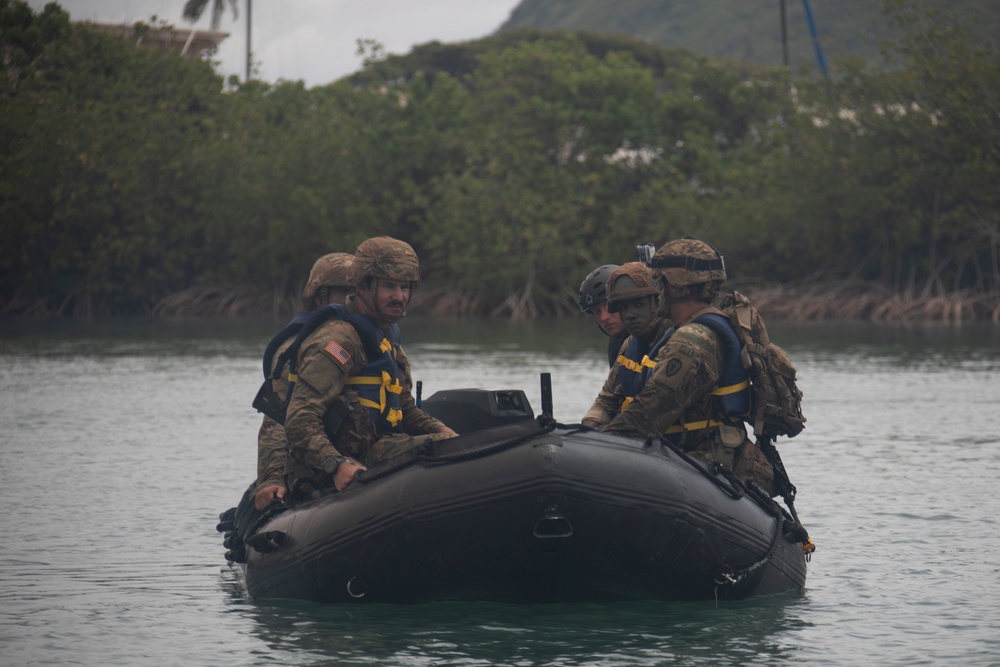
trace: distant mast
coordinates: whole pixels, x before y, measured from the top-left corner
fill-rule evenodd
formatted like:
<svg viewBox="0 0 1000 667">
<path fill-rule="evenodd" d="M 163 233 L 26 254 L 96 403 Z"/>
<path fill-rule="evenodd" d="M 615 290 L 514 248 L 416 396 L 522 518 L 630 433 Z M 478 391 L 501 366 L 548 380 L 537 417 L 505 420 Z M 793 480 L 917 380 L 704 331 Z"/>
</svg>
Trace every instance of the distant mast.
<svg viewBox="0 0 1000 667">
<path fill-rule="evenodd" d="M 251 77 L 251 24 L 252 0 L 247 0 L 247 13 L 246 36 L 246 82 L 249 82 Z"/>
<path fill-rule="evenodd" d="M 803 5 L 811 36 L 819 67 L 824 77 L 828 77 L 825 60 L 821 46 L 819 42 L 815 23 L 808 0 L 803 0 Z"/>
</svg>

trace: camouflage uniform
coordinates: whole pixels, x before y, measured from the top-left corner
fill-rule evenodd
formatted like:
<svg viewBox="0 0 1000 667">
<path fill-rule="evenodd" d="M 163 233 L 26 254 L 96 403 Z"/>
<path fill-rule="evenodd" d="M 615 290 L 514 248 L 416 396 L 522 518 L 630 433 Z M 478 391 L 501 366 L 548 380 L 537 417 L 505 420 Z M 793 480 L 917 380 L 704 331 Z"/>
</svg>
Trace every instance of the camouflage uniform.
<svg viewBox="0 0 1000 667">
<path fill-rule="evenodd" d="M 724 361 L 717 336 L 708 326 L 698 323 L 689 323 L 680 327 L 659 350 L 654 360 L 655 366 L 643 389 L 625 409 L 605 426 L 604 431 L 634 437 L 645 437 L 652 434 L 678 433 L 680 448 L 705 461 L 723 463 L 742 479 L 752 479 L 773 494 L 773 470 L 757 445 L 750 439 L 742 422 L 731 423 L 719 411 L 717 402 L 710 392 L 719 386 L 720 370 Z M 679 428 L 681 424 L 688 425 L 682 432 Z M 709 306 L 702 312 L 713 312 Z"/>
<path fill-rule="evenodd" d="M 369 416 L 369 410 L 360 404 L 358 394 L 346 385 L 347 378 L 357 375 L 369 361 L 361 337 L 350 323 L 334 319 L 326 322 L 304 341 L 299 352 L 298 379 L 288 408 L 285 429 L 293 456 L 287 460 L 285 479 L 290 486 L 300 479 L 308 479 L 316 489 L 331 486 L 330 475 L 323 472 L 324 464 L 334 457 L 345 456 L 368 466 L 401 453 L 430 439 L 442 437 L 438 432 L 443 424 L 416 407 L 411 391 L 412 382 L 409 362 L 401 346 L 394 346 L 395 358 L 399 369 L 401 419 L 402 434 L 381 435 Z M 323 416 L 339 397 L 346 399 L 352 408 L 339 431 L 335 442 L 331 442 L 323 423 Z M 358 312 L 352 296 L 347 305 L 349 311 Z M 425 434 L 429 437 L 415 438 L 411 436 Z"/>
<path fill-rule="evenodd" d="M 412 381 L 409 361 L 401 346 L 394 342 L 389 327 L 379 332 L 383 351 L 377 359 L 370 357 L 362 329 L 380 320 L 387 323 L 389 316 L 379 311 L 373 282 L 380 279 L 409 282 L 412 288 L 419 280 L 419 266 L 415 254 L 408 244 L 385 236 L 362 242 L 355 254 L 353 279 L 357 293 L 345 303 L 344 316 L 360 318 L 355 324 L 336 318 L 325 321 L 302 342 L 297 359 L 297 379 L 287 411 L 285 427 L 290 455 L 286 460 L 285 479 L 288 488 L 301 497 L 309 490 L 306 486 L 297 487 L 304 481 L 315 491 L 334 487 L 333 475 L 338 457 L 345 457 L 369 466 L 402 453 L 428 441 L 452 436 L 445 425 L 417 408 L 411 392 Z M 396 374 L 382 390 L 382 410 L 364 405 L 363 393 L 372 391 L 372 383 L 358 384 L 359 375 L 391 354 Z M 339 401 L 350 407 L 332 440 L 323 420 Z M 399 394 L 398 414 L 390 408 L 389 393 Z M 372 414 L 380 414 L 376 424 Z"/>
<path fill-rule="evenodd" d="M 284 477 L 287 441 L 285 435 L 284 427 L 272 418 L 265 416 L 258 432 L 258 448 L 257 479 L 254 491 L 255 495 L 269 486 L 284 486 Z M 284 398 L 287 392 L 288 380 L 287 368 L 281 376 L 271 381 L 274 393 L 278 396 Z M 291 335 L 279 346 L 272 362 L 272 374 L 278 357 L 288 349 L 296 337 Z"/>
<path fill-rule="evenodd" d="M 599 394 L 582 420 L 589 426 L 606 424 L 632 400 L 641 385 L 639 379 L 645 366 L 652 366 L 646 356 L 654 344 L 670 327 L 670 321 L 654 315 L 651 303 L 648 319 L 635 325 L 640 327 L 621 344 L 615 356 L 615 361 Z M 625 303 L 645 297 L 655 297 L 658 291 L 653 284 L 650 269 L 639 262 L 630 262 L 614 269 L 607 279 L 609 311 L 618 312 Z"/>
<path fill-rule="evenodd" d="M 706 303 L 715 295 L 726 276 L 721 255 L 702 242 L 686 239 L 668 243 L 656 253 L 651 265 L 657 267 L 657 257 L 669 256 L 669 260 L 692 258 L 706 262 L 716 256 L 722 269 L 685 268 L 677 263 L 661 262 L 674 268 L 654 268 L 654 277 L 661 285 L 660 314 L 667 314 L 671 300 L 696 300 L 704 302 L 702 309 L 690 316 L 662 345 L 653 356 L 655 364 L 642 390 L 635 399 L 604 427 L 605 432 L 637 437 L 666 434 L 688 453 L 706 461 L 725 464 L 739 478 L 752 480 L 773 495 L 773 469 L 758 445 L 749 438 L 744 423 L 725 416 L 717 399 L 710 392 L 718 388 L 725 361 L 720 338 L 708 325 L 691 321 L 704 314 L 721 312 Z"/>
<path fill-rule="evenodd" d="M 254 488 L 254 495 L 271 486 L 283 486 L 287 453 L 287 441 L 283 425 L 265 415 L 258 433 L 257 477 Z M 352 271 L 352 255 L 345 253 L 330 253 L 319 258 L 313 265 L 303 293 L 303 301 L 306 309 L 311 311 L 326 303 L 328 289 L 353 290 Z M 292 333 L 277 347 L 271 359 L 271 383 L 273 392 L 283 400 L 286 396 L 288 385 L 288 370 L 286 366 L 279 378 L 273 378 L 278 359 L 294 342 L 296 335 Z"/>
</svg>

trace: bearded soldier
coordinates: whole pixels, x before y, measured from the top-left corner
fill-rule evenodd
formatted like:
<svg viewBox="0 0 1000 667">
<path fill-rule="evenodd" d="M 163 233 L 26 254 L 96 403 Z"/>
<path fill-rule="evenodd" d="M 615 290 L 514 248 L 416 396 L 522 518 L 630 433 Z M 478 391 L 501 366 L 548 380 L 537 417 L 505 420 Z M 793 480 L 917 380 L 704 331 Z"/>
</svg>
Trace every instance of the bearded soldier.
<svg viewBox="0 0 1000 667">
<path fill-rule="evenodd" d="M 647 371 L 644 386 L 631 402 L 602 429 L 606 432 L 636 437 L 662 435 L 689 454 L 709 462 L 724 464 L 740 478 L 753 481 L 774 496 L 772 467 L 757 444 L 748 437 L 743 418 L 749 411 L 749 379 L 741 361 L 741 346 L 726 314 L 711 306 L 727 276 L 723 257 L 711 244 L 692 238 L 670 241 L 657 250 L 649 263 L 659 294 L 659 314 L 676 323 L 655 345 L 648 355 L 655 364 Z"/>
<path fill-rule="evenodd" d="M 298 376 L 287 407 L 285 430 L 290 455 L 286 461 L 285 480 L 295 501 L 329 489 L 344 490 L 358 471 L 417 446 L 429 440 L 457 436 L 453 430 L 416 407 L 412 396 L 410 366 L 399 340 L 398 320 L 402 318 L 420 278 L 418 257 L 407 243 L 386 236 L 366 240 L 358 247 L 353 260 L 354 293 L 343 306 L 330 304 L 316 313 L 291 348 L 297 350 L 293 369 Z"/>
<path fill-rule="evenodd" d="M 632 401 L 642 387 L 643 371 L 653 366 L 647 355 L 653 345 L 665 332 L 670 322 L 657 315 L 657 300 L 658 290 L 653 283 L 651 269 L 639 262 L 631 262 L 612 269 L 607 280 L 607 309 L 620 317 L 629 336 L 617 352 L 616 360 L 598 396 L 582 421 L 585 426 L 596 428 L 607 423 Z"/>
</svg>

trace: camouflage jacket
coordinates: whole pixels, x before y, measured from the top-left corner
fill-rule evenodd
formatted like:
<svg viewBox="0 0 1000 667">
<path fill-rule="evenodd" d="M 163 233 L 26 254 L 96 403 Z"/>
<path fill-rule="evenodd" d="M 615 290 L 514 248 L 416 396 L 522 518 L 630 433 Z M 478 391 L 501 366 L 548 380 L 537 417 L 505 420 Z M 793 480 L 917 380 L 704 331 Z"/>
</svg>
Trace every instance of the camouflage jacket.
<svg viewBox="0 0 1000 667">
<path fill-rule="evenodd" d="M 286 463 L 286 480 L 293 481 L 296 476 L 309 476 L 322 468 L 325 462 L 335 456 L 347 456 L 369 466 L 379 460 L 380 449 L 374 446 L 382 437 L 369 417 L 369 410 L 360 404 L 358 395 L 345 384 L 347 379 L 356 375 L 368 362 L 363 341 L 352 325 L 342 320 L 331 319 L 321 325 L 303 341 L 298 356 L 298 378 L 287 408 L 285 428 L 289 451 L 292 455 Z M 402 346 L 393 346 L 402 391 L 400 395 L 401 425 L 403 432 L 412 435 L 434 433 L 445 426 L 417 408 L 411 391 L 412 383 L 410 365 Z M 324 427 L 323 416 L 340 396 L 346 400 L 351 409 L 338 432 L 336 442 L 331 442 Z M 346 307 L 356 312 L 356 307 L 350 299 Z"/>
<path fill-rule="evenodd" d="M 256 493 L 269 486 L 284 484 L 284 478 L 287 440 L 283 426 L 270 417 L 265 416 L 258 433 L 257 479 L 254 492 Z M 281 377 L 271 381 L 272 388 L 275 394 L 283 399 L 286 395 L 288 384 L 288 371 L 286 366 Z M 279 346 L 272 359 L 272 374 L 279 357 L 287 350 L 295 339 L 293 334 Z"/>
<path fill-rule="evenodd" d="M 615 362 L 611 368 L 603 386 L 591 407 L 584 416 L 584 420 L 591 419 L 602 425 L 606 424 L 612 420 L 621 410 L 626 397 L 626 393 L 620 381 L 620 369 L 627 349 L 632 340 L 632 336 L 627 336 L 621 344 Z M 669 320 L 664 319 L 647 337 L 647 341 L 649 348 L 670 328 L 671 324 Z"/>
<path fill-rule="evenodd" d="M 744 425 L 725 419 L 718 401 L 709 393 L 719 386 L 720 374 L 724 364 L 723 351 L 716 333 L 707 325 L 690 321 L 705 313 L 719 311 L 708 306 L 696 313 L 671 336 L 655 355 L 655 365 L 643 388 L 635 398 L 602 429 L 606 432 L 635 437 L 680 431 L 680 448 L 705 461 L 723 463 L 742 479 L 752 479 L 773 496 L 773 471 L 759 447 L 749 439 Z"/>
<path fill-rule="evenodd" d="M 710 420 L 717 416 L 710 392 L 718 386 L 723 361 L 715 333 L 706 325 L 689 322 L 678 328 L 656 355 L 654 367 L 643 389 L 624 410 L 607 424 L 605 431 L 635 437 L 666 433 L 669 428 L 685 423 L 696 423 Z M 686 434 L 689 449 L 691 440 L 704 438 L 706 434 L 693 429 Z M 707 307 L 690 319 L 709 311 Z"/>
</svg>

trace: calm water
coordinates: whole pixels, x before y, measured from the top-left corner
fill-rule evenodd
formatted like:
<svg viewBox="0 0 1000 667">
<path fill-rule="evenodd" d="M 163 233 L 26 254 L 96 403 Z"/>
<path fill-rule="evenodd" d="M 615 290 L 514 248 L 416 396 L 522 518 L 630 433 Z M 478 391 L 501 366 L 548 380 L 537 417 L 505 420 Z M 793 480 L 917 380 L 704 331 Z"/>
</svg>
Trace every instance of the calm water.
<svg viewBox="0 0 1000 667">
<path fill-rule="evenodd" d="M 731 603 L 508 606 L 470 603 L 411 606 L 324 606 L 302 603 L 254 603 L 245 598 L 235 571 L 226 566 L 216 524 L 218 513 L 234 504 L 254 475 L 254 441 L 260 417 L 249 407 L 260 376 L 258 357 L 275 323 L 121 321 L 101 324 L 0 322 L 0 489 L 3 535 L 0 541 L 0 665 L 453 665 L 470 666 L 779 665 L 1000 665 L 1000 499 L 1000 328 L 887 328 L 864 326 L 773 326 L 773 336 L 793 355 L 806 396 L 807 431 L 780 448 L 799 495 L 797 508 L 818 546 L 804 594 Z M 404 340 L 426 396 L 446 387 L 523 388 L 539 410 L 538 372 L 552 372 L 556 419 L 578 422 L 606 375 L 602 339 L 587 321 L 523 325 L 472 323 L 440 328 L 416 320 L 404 322 Z"/>
</svg>

